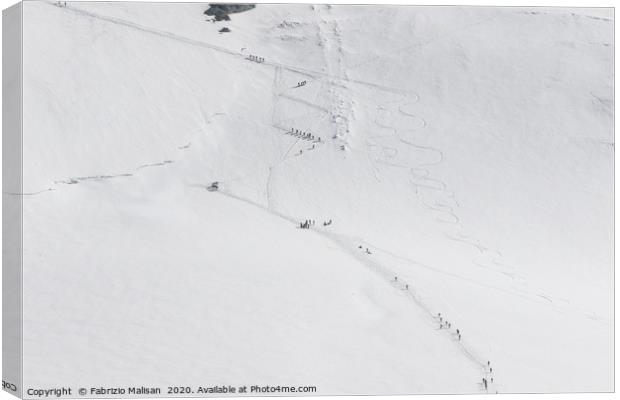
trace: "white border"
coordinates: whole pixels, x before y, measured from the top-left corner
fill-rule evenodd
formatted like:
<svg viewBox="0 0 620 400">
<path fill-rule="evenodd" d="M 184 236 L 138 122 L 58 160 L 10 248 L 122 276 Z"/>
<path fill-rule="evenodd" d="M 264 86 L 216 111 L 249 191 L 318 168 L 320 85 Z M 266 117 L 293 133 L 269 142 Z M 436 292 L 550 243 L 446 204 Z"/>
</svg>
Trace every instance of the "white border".
<svg viewBox="0 0 620 400">
<path fill-rule="evenodd" d="M 477 0 L 473 1 L 461 0 L 430 0 L 418 1 L 396 0 L 336 0 L 330 1 L 316 0 L 310 2 L 318 4 L 381 4 L 426 5 L 502 6 L 544 6 L 567 7 L 614 7 L 614 3 L 610 1 L 571 1 L 547 0 L 543 3 L 534 0 L 504 1 Z M 588 393 L 582 394 L 497 394 L 501 399 L 514 400 L 522 399 L 535 400 L 543 399 L 548 400 L 574 400 L 591 399 L 596 400 L 620 398 L 619 393 L 607 394 L 609 393 L 595 394 Z M 412 395 L 410 396 L 373 396 L 368 400 L 394 400 L 398 399 L 409 400 L 436 400 L 467 399 L 475 400 L 488 399 L 488 395 Z M 366 397 L 352 396 L 318 396 L 316 397 L 306 397 L 312 399 L 337 400 L 359 400 Z M 258 0 L 253 0 L 254 3 L 270 3 L 277 2 L 300 3 L 308 3 L 308 0 L 276 0 L 272 1 Z M 5 9 L 16 3 L 16 0 L 0 0 L 0 8 Z M 0 392 L 0 400 L 7 400 L 16 398 L 5 392 Z M 279 397 L 271 399 L 298 400 L 301 397 Z M 618 167 L 615 163 L 615 188 L 618 184 Z M 231 400 L 239 400 L 245 397 L 222 397 Z M 154 2 L 169 2 L 175 0 L 148 0 Z M 614 44 L 618 42 L 618 35 L 615 31 Z M 615 310 L 619 306 L 617 297 L 615 303 Z M 615 251 L 617 254 L 618 244 L 616 239 L 615 246 Z M 618 331 L 615 329 L 615 339 L 618 340 Z M 619 71 L 616 63 L 615 68 L 615 76 Z M 616 196 L 615 201 L 616 208 L 619 202 Z M 616 376 L 615 385 L 618 389 L 618 381 Z M 617 215 L 615 215 L 615 226 L 618 221 Z M 617 87 L 613 96 L 617 97 Z M 615 129 L 617 132 L 617 121 L 615 121 Z M 96 0 L 79 0 L 83 1 L 98 1 Z M 617 277 L 614 285 L 617 287 Z M 0 155 L 2 145 L 0 141 Z M 0 43 L 1 41 L 1 28 L 0 30 Z M 152 400 L 160 400 L 156 398 Z"/>
</svg>

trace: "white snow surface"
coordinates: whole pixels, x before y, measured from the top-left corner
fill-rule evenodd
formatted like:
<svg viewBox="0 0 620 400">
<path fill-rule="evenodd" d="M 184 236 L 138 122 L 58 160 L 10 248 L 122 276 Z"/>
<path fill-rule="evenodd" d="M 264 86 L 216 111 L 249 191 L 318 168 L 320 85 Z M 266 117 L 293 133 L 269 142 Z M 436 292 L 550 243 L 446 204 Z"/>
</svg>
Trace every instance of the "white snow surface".
<svg viewBox="0 0 620 400">
<path fill-rule="evenodd" d="M 613 391 L 613 10 L 603 9 L 287 5 L 260 5 L 225 22 L 205 22 L 205 3 L 67 3 L 66 7 L 35 1 L 24 3 L 24 357 L 25 387 L 155 385 L 316 385 L 320 394 L 485 393 L 481 378 L 492 379 L 488 392 Z M 292 127 L 322 138 L 315 143 L 289 135 Z M 451 329 L 439 329 L 438 312 L 451 323 Z M 311 229 L 298 229 L 306 218 L 317 221 Z M 262 64 L 247 59 L 249 54 L 265 58 Z M 218 180 L 219 191 L 205 190 Z M 217 33 L 225 25 L 231 33 Z"/>
</svg>

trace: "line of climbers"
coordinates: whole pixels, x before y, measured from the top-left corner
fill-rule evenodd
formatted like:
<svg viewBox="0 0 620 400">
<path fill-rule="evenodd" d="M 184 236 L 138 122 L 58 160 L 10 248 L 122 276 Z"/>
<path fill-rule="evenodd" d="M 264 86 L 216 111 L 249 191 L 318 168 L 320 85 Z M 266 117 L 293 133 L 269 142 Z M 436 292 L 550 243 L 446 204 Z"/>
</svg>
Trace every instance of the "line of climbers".
<svg viewBox="0 0 620 400">
<path fill-rule="evenodd" d="M 298 129 L 291 128 L 291 130 L 286 132 L 288 133 L 287 134 L 298 137 L 304 140 L 314 141 L 317 142 L 321 142 L 321 137 L 316 137 L 312 134 L 311 133 L 302 131 Z"/>
<path fill-rule="evenodd" d="M 442 317 L 441 313 L 437 313 L 437 320 L 438 320 L 440 324 L 439 329 L 445 329 L 443 328 L 451 329 L 451 323 L 447 320 Z M 458 329 L 456 329 L 456 336 L 459 341 L 461 340 L 461 331 Z"/>
<path fill-rule="evenodd" d="M 260 57 L 253 55 L 249 55 L 248 60 L 253 61 L 259 63 L 261 63 L 265 61 L 266 60 L 262 57 Z"/>
<path fill-rule="evenodd" d="M 303 229 L 309 229 L 310 227 L 315 225 L 315 221 L 313 220 L 305 220 L 305 221 L 300 223 L 300 228 Z"/>
<path fill-rule="evenodd" d="M 490 361 L 487 361 L 487 364 L 483 368 L 485 375 L 482 379 L 482 386 L 487 393 L 489 389 L 489 384 L 494 382 L 493 376 L 489 376 L 486 374 L 493 374 L 493 369 L 491 366 Z M 451 323 L 442 316 L 441 313 L 437 313 L 437 315 L 435 318 L 439 323 L 439 329 L 451 329 L 452 327 Z M 462 335 L 460 329 L 456 328 L 453 336 L 459 341 L 461 341 Z M 409 290 L 409 286 L 406 282 L 403 290 Z M 398 283 L 398 276 L 394 276 L 393 282 Z M 365 251 L 368 254 L 372 254 L 366 246 Z M 359 245 L 357 249 L 364 249 L 363 245 Z"/>
<path fill-rule="evenodd" d="M 372 254 L 372 253 L 366 246 L 365 251 L 365 253 L 368 254 Z M 363 246 L 361 245 L 358 246 L 359 249 L 363 249 Z"/>
<path fill-rule="evenodd" d="M 437 318 L 438 319 L 440 324 L 439 329 L 448 328 L 446 329 L 451 329 L 451 323 L 447 320 L 444 319 L 441 315 L 441 313 L 438 313 Z M 458 329 L 456 329 L 458 339 L 460 340 L 460 330 Z"/>
<path fill-rule="evenodd" d="M 315 220 L 310 220 L 308 219 L 303 222 L 300 222 L 300 228 L 303 229 L 309 229 L 310 227 L 315 225 Z M 323 224 L 323 226 L 328 226 L 332 224 L 333 223 L 332 219 L 327 220 L 329 221 L 324 221 Z"/>
<path fill-rule="evenodd" d="M 482 378 L 482 383 L 484 387 L 485 391 L 487 391 L 488 393 L 489 385 L 494 382 L 494 380 L 493 376 L 489 376 L 491 377 L 486 377 Z M 493 373 L 493 369 L 490 364 L 490 361 L 487 361 L 487 365 L 484 372 L 492 375 Z M 488 369 L 488 371 L 485 370 Z"/>
</svg>

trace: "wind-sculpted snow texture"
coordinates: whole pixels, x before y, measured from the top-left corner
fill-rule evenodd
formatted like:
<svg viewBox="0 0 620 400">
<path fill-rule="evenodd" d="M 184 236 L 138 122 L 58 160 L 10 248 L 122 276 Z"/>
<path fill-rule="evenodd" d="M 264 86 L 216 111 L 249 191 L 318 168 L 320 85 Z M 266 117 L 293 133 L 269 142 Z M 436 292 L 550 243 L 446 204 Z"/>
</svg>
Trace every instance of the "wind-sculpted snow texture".
<svg viewBox="0 0 620 400">
<path fill-rule="evenodd" d="M 613 391 L 613 12 L 609 9 L 260 5 L 224 22 L 205 21 L 204 4 L 29 2 L 24 4 L 24 111 L 33 117 L 24 121 L 24 192 L 10 194 L 24 197 L 24 352 L 25 386 L 216 385 L 316 385 L 318 394 L 371 394 Z M 217 34 L 224 24 L 232 31 L 224 36 Z"/>
</svg>

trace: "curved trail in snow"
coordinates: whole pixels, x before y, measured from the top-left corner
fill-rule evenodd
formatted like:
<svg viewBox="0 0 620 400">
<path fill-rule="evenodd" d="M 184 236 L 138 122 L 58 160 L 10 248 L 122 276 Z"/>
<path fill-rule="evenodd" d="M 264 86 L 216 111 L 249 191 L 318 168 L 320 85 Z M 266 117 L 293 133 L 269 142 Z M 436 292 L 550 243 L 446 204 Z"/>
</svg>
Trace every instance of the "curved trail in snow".
<svg viewBox="0 0 620 400">
<path fill-rule="evenodd" d="M 514 268 L 498 261 L 498 257 L 502 257 L 501 253 L 484 245 L 478 240 L 468 236 L 463 233 L 464 228 L 461 217 L 457 214 L 456 209 L 459 205 L 455 192 L 449 189 L 445 181 L 431 176 L 430 168 L 444 162 L 444 153 L 440 149 L 415 141 L 420 131 L 428 126 L 426 120 L 414 113 L 404 109 L 412 106 L 420 100 L 417 96 L 415 101 L 409 100 L 408 95 L 400 95 L 401 98 L 385 102 L 377 107 L 377 114 L 374 121 L 377 126 L 392 132 L 392 136 L 383 136 L 378 139 L 395 139 L 415 150 L 428 155 L 429 160 L 420 161 L 414 166 L 384 162 L 384 164 L 409 170 L 412 177 L 412 183 L 423 207 L 432 212 L 440 215 L 434 219 L 438 222 L 453 225 L 455 229 L 453 233 L 444 232 L 444 236 L 448 239 L 473 248 L 480 254 L 472 260 L 473 265 L 502 275 L 513 279 L 517 278 L 523 280 L 515 271 Z M 395 114 L 412 121 L 408 129 L 399 129 L 394 125 L 383 121 L 387 112 L 388 122 L 395 118 Z M 416 127 L 415 121 L 421 121 Z"/>
</svg>

